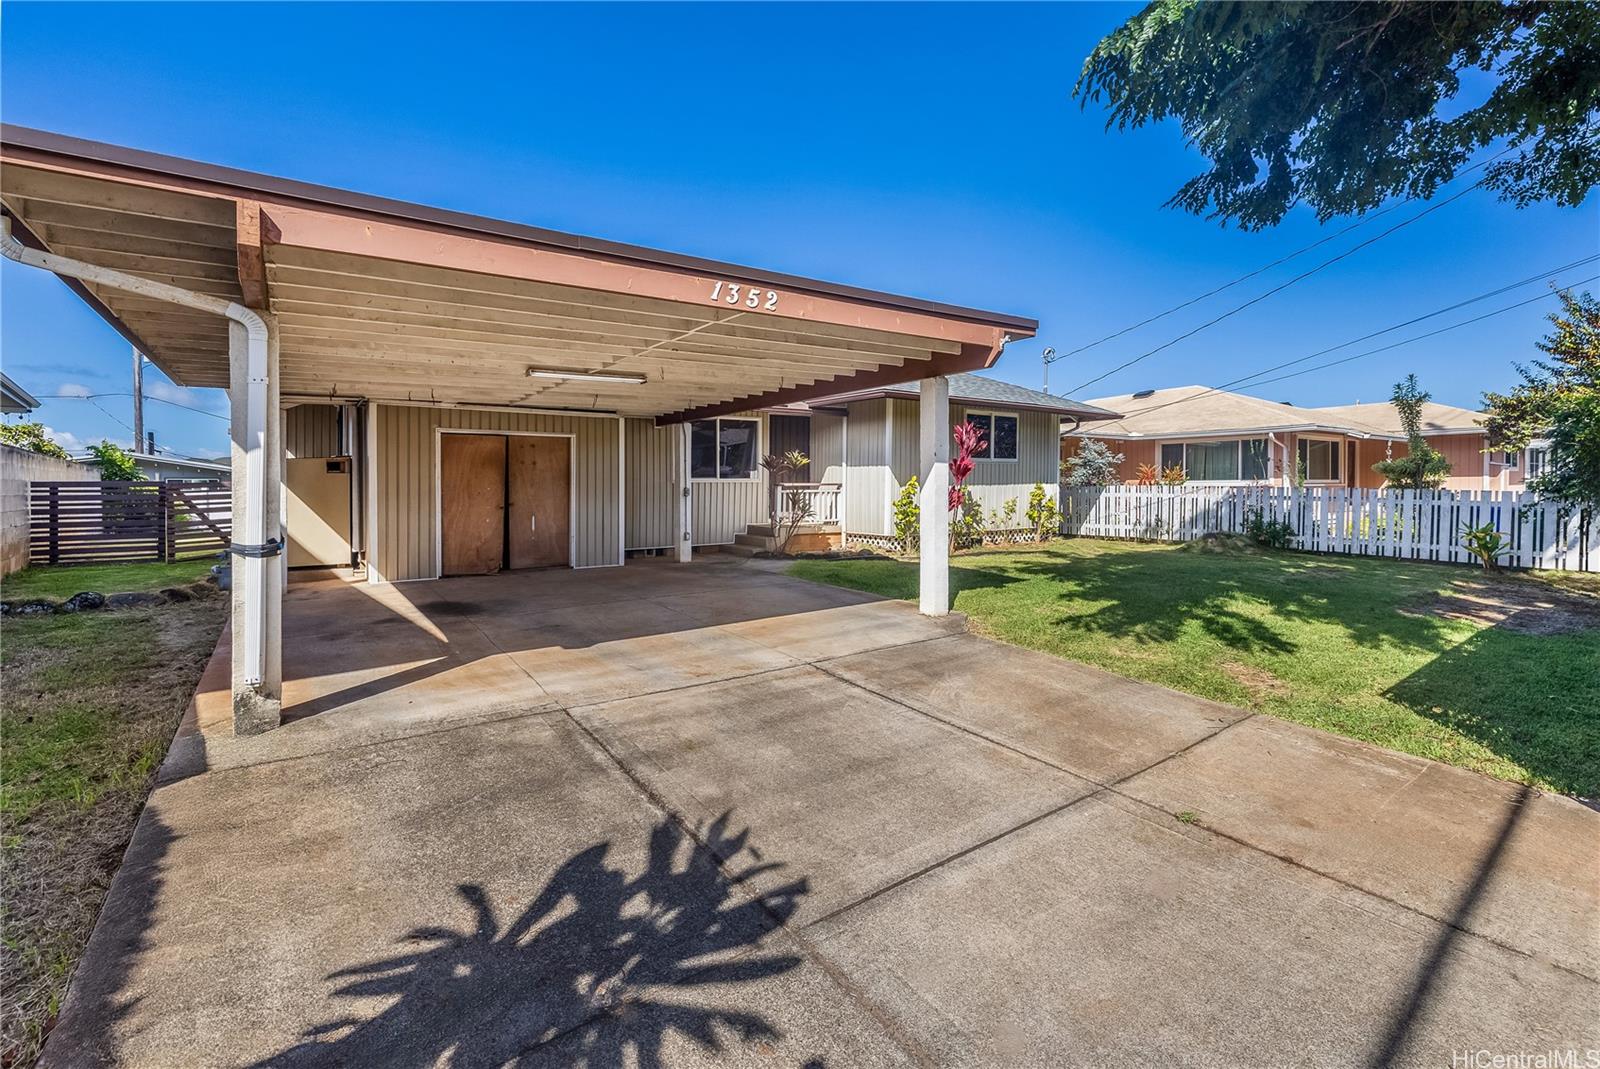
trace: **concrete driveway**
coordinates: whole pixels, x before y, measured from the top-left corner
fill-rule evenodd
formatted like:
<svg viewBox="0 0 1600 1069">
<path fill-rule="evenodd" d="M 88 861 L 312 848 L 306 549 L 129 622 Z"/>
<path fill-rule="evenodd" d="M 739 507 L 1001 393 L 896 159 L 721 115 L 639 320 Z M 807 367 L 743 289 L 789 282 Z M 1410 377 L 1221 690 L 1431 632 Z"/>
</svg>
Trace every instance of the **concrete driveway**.
<svg viewBox="0 0 1600 1069">
<path fill-rule="evenodd" d="M 289 725 L 255 740 L 226 737 L 225 674 L 210 673 L 147 809 L 46 1053 L 47 1066 L 820 1065 L 1451 1065 L 1453 1053 L 1600 1049 L 1600 815 L 1573 803 L 978 638 L 899 604 L 788 579 L 747 561 L 515 575 L 373 588 L 333 582 L 292 586 L 286 608 Z"/>
</svg>

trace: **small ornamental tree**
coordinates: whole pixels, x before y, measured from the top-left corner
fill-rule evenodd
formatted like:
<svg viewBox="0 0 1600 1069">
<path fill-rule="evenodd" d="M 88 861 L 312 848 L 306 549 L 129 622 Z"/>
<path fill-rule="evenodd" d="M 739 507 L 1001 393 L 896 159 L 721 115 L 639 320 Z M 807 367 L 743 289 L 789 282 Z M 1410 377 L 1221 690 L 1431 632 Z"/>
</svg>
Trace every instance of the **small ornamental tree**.
<svg viewBox="0 0 1600 1069">
<path fill-rule="evenodd" d="M 70 456 L 65 449 L 46 435 L 44 426 L 38 422 L 20 422 L 18 423 L 0 423 L 0 443 L 43 455 L 70 461 Z"/>
<path fill-rule="evenodd" d="M 1045 541 L 1059 532 L 1061 521 L 1061 514 L 1057 505 L 1049 496 L 1047 491 L 1042 483 L 1036 483 L 1030 491 L 1025 515 L 1034 532 L 1034 541 L 1039 542 Z"/>
<path fill-rule="evenodd" d="M 950 529 L 950 543 L 953 548 L 959 544 L 964 519 L 969 515 L 967 506 L 972 494 L 963 485 L 975 467 L 975 456 L 985 448 L 987 442 L 981 430 L 969 421 L 964 421 L 951 430 L 957 453 L 949 462 L 950 483 L 947 502 L 952 518 Z M 979 525 L 981 530 L 981 511 L 978 511 Z"/>
<path fill-rule="evenodd" d="M 1373 470 L 1384 476 L 1387 487 L 1398 489 L 1437 489 L 1451 472 L 1451 465 L 1442 455 L 1428 444 L 1421 431 L 1422 410 L 1431 395 L 1421 390 L 1413 373 L 1393 388 L 1392 403 L 1399 413 L 1401 425 L 1408 437 L 1408 454 L 1403 457 L 1387 459 L 1373 465 Z"/>
<path fill-rule="evenodd" d="M 1072 486 L 1101 487 L 1111 485 L 1119 481 L 1119 467 L 1125 458 L 1123 453 L 1112 453 L 1109 447 L 1103 442 L 1091 439 L 1083 439 L 1077 453 L 1066 460 L 1067 480 Z"/>
<path fill-rule="evenodd" d="M 798 527 L 812 518 L 813 509 L 812 498 L 802 489 L 784 487 L 790 478 L 810 464 L 809 457 L 801 451 L 792 450 L 782 454 L 766 454 L 761 461 L 761 466 L 767 470 L 771 489 L 769 500 L 769 519 L 779 554 L 785 553 Z"/>
<path fill-rule="evenodd" d="M 92 457 L 92 463 L 100 470 L 102 480 L 123 481 L 140 481 L 145 479 L 146 475 L 128 451 L 106 440 L 102 440 L 101 444 L 89 446 L 89 451 Z"/>
</svg>

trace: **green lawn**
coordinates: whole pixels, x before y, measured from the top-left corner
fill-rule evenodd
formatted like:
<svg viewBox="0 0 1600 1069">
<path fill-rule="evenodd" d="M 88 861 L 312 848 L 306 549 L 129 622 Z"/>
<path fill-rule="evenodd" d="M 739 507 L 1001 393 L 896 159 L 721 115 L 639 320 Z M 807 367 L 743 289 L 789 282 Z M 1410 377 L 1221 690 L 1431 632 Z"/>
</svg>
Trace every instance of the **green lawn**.
<svg viewBox="0 0 1600 1069">
<path fill-rule="evenodd" d="M 0 593 L 6 601 L 36 599 L 64 600 L 81 591 L 93 591 L 105 594 L 154 590 L 193 582 L 206 576 L 217 559 L 214 554 L 171 563 L 156 563 L 32 566 L 0 579 Z"/>
<path fill-rule="evenodd" d="M 0 707 L 0 969 L 0 1065 L 31 1065 L 58 1007 L 72 969 L 84 947 L 159 764 L 228 614 L 228 598 L 214 596 L 160 607 L 9 618 L 0 623 L 0 673 L 5 678 Z M 196 576 L 189 571 L 141 584 L 156 587 Z M 68 593 L 95 586 L 67 583 Z"/>
<path fill-rule="evenodd" d="M 1388 747 L 1583 798 L 1600 796 L 1600 601 L 1577 583 L 1560 588 L 1535 577 L 1507 577 L 1484 584 L 1482 573 L 1464 567 L 1304 554 L 1221 552 L 1189 547 L 1075 539 L 1038 548 L 975 551 L 952 558 L 953 607 L 968 614 L 974 630 L 996 638 Z M 908 600 L 916 595 L 916 564 L 906 561 L 870 560 L 797 561 L 790 574 Z M 1555 610 L 1493 625 L 1476 618 L 1462 595 L 1516 602 L 1554 602 Z M 1534 621 L 1565 624 L 1566 633 L 1531 633 L 1522 626 Z"/>
</svg>

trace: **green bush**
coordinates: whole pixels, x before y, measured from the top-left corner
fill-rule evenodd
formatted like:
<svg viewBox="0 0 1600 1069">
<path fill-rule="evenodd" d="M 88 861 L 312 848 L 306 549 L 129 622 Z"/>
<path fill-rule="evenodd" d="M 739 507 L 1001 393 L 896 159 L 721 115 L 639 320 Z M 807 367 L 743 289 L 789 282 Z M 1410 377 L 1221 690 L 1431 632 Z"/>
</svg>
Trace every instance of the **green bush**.
<svg viewBox="0 0 1600 1069">
<path fill-rule="evenodd" d="M 1244 527 L 1246 535 L 1258 544 L 1278 549 L 1290 548 L 1296 533 L 1286 519 L 1268 519 L 1264 509 L 1258 507 L 1248 510 Z"/>
<path fill-rule="evenodd" d="M 911 476 L 895 500 L 893 506 L 893 523 L 894 533 L 904 552 L 913 552 L 919 544 L 920 518 L 920 509 L 918 503 L 919 482 L 916 476 Z"/>
<path fill-rule="evenodd" d="M 1033 528 L 1036 542 L 1043 542 L 1059 533 L 1062 517 L 1059 509 L 1055 502 L 1051 499 L 1042 483 L 1036 483 L 1030 492 L 1027 509 L 1025 514 L 1029 525 Z"/>
</svg>

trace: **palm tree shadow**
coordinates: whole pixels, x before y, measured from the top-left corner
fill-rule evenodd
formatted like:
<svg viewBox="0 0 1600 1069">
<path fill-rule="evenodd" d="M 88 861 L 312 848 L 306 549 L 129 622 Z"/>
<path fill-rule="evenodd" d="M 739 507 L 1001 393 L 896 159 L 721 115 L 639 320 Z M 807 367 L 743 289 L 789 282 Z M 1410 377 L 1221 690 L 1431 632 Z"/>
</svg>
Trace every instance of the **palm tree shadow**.
<svg viewBox="0 0 1600 1069">
<path fill-rule="evenodd" d="M 662 1044 L 675 1032 L 711 1051 L 720 1051 L 729 1034 L 745 1042 L 778 1040 L 778 1030 L 757 1013 L 695 1004 L 673 993 L 718 985 L 754 982 L 794 970 L 801 958 L 753 950 L 762 936 L 792 916 L 808 886 L 804 878 L 761 893 L 747 887 L 755 878 L 783 867 L 764 860 L 747 841 L 749 831 L 731 832 L 727 813 L 691 837 L 666 817 L 649 832 L 645 870 L 635 877 L 609 860 L 610 842 L 597 843 L 567 859 L 517 917 L 506 924 L 481 886 L 461 883 L 456 889 L 472 919 L 463 928 L 429 925 L 412 929 L 402 939 L 416 949 L 336 971 L 328 977 L 338 999 L 395 998 L 375 1016 L 344 1016 L 315 1025 L 297 1044 L 256 1064 L 277 1067 L 382 1065 L 402 1069 L 427 1066 L 484 1067 L 512 1064 L 542 1045 L 558 1040 L 588 1067 L 622 1065 L 632 1055 L 640 1066 L 658 1065 Z"/>
</svg>

